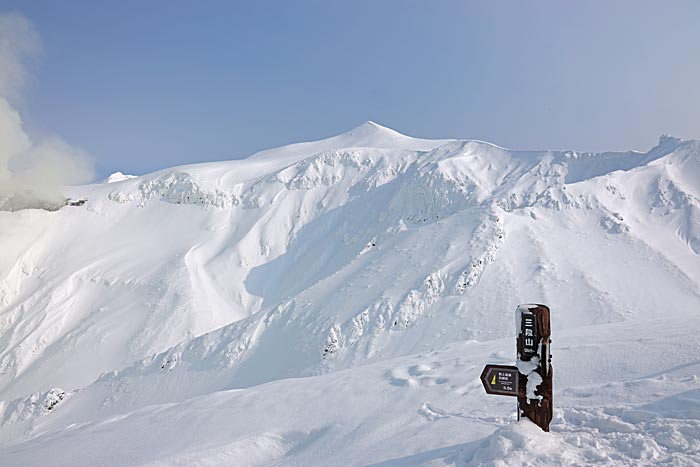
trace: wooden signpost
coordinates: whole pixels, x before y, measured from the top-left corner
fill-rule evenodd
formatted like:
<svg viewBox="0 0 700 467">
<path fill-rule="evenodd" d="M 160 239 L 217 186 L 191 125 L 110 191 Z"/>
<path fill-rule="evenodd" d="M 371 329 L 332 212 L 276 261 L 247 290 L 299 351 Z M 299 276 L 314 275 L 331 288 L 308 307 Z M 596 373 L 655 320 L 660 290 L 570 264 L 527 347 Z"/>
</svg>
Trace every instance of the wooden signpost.
<svg viewBox="0 0 700 467">
<path fill-rule="evenodd" d="M 482 384 L 488 394 L 511 396 L 518 397 L 518 420 L 523 415 L 548 432 L 553 413 L 552 392 L 552 373 L 550 347 L 551 340 L 550 311 L 546 305 L 521 305 L 517 308 L 516 333 L 517 331 L 516 345 L 517 359 L 516 366 L 494 365 L 486 365 L 481 375 Z"/>
</svg>

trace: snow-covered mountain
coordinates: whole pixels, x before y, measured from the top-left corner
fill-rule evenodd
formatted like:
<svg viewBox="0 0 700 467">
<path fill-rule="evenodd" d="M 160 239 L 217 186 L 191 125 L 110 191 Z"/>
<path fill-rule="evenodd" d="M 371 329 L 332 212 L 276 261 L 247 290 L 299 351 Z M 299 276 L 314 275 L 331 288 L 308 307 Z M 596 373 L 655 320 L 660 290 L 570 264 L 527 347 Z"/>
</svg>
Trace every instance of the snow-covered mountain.
<svg viewBox="0 0 700 467">
<path fill-rule="evenodd" d="M 649 153 L 581 153 L 570 151 L 512 151 L 479 141 L 415 139 L 370 122 L 330 139 L 267 150 L 242 160 L 177 167 L 134 178 L 119 174 L 100 184 L 68 188 L 67 197 L 87 201 L 51 212 L 39 209 L 0 213 L 0 465 L 525 465 L 529 464 L 690 465 L 700 461 L 700 212 L 700 142 L 664 137 Z M 546 303 L 552 310 L 556 413 L 551 434 L 540 433 L 526 422 L 512 424 L 514 401 L 484 394 L 478 377 L 484 364 L 514 361 L 514 312 L 518 303 Z"/>
</svg>

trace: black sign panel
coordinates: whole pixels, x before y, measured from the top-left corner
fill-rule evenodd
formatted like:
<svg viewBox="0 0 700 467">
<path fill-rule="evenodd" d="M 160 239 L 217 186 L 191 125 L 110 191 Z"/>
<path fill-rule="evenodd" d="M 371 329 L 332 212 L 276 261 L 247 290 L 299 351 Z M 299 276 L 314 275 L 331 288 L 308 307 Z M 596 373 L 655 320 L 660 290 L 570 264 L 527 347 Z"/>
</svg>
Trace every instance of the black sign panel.
<svg viewBox="0 0 700 467">
<path fill-rule="evenodd" d="M 539 340 L 538 335 L 536 318 L 534 314 L 528 312 L 526 313 L 522 313 L 521 317 L 522 351 L 522 357 L 526 357 L 530 358 L 534 356 L 538 355 L 538 344 Z"/>
<path fill-rule="evenodd" d="M 487 393 L 499 395 L 515 396 L 519 396 L 519 372 L 516 366 L 492 365 L 486 365 L 481 375 L 481 381 Z"/>
</svg>

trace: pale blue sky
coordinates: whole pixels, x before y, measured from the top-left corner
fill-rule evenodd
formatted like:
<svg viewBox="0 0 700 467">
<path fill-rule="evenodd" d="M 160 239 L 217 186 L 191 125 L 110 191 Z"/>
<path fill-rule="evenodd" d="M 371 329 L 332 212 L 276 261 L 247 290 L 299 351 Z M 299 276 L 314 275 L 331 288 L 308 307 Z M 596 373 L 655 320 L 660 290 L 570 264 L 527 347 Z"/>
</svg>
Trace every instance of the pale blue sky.
<svg viewBox="0 0 700 467">
<path fill-rule="evenodd" d="M 302 140 L 318 139 L 343 132 L 369 119 L 414 136 L 474 138 L 517 149 L 646 150 L 655 144 L 661 133 L 700 138 L 700 2 L 696 1 L 381 1 L 124 1 L 52 1 L 2 0 L 1 11 L 23 13 L 42 37 L 43 51 L 31 68 L 33 75 L 17 105 L 31 133 L 56 134 L 91 153 L 101 177 L 117 170 L 138 174 L 183 163 L 240 158 L 259 150 Z"/>
</svg>

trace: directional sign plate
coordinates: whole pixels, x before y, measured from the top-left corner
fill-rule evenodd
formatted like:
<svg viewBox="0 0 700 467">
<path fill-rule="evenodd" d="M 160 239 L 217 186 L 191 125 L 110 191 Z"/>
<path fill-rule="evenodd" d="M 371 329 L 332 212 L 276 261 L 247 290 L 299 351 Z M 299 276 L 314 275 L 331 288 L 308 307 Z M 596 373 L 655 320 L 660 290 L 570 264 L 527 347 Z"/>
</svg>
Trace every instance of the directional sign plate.
<svg viewBox="0 0 700 467">
<path fill-rule="evenodd" d="M 519 392 L 519 372 L 516 366 L 494 365 L 486 365 L 481 375 L 481 381 L 487 393 L 497 395 L 516 396 L 521 395 Z"/>
</svg>

